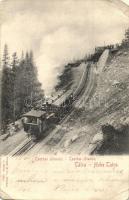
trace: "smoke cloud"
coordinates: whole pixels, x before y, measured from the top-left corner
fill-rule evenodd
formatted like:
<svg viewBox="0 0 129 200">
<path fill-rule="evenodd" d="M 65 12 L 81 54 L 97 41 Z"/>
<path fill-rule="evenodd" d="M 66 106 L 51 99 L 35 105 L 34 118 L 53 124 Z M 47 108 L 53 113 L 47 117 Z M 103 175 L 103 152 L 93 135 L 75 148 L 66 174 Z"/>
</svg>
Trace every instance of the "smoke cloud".
<svg viewBox="0 0 129 200">
<path fill-rule="evenodd" d="M 9 47 L 9 52 L 12 53 L 16 50 L 20 54 L 22 50 L 26 51 L 32 49 L 34 52 L 35 58 L 35 62 L 38 68 L 40 82 L 41 82 L 46 94 L 50 94 L 58 81 L 58 76 L 62 71 L 65 64 L 74 60 L 82 58 L 88 53 L 93 51 L 95 46 L 120 42 L 124 36 L 125 29 L 128 27 L 128 18 L 112 4 L 105 0 L 92 0 L 80 1 L 68 0 L 57 1 L 59 0 L 51 1 L 40 0 L 36 1 L 32 0 L 24 0 L 20 1 L 10 0 L 8 4 L 4 4 L 4 8 L 2 30 L 2 50 L 5 43 L 7 43 Z"/>
</svg>

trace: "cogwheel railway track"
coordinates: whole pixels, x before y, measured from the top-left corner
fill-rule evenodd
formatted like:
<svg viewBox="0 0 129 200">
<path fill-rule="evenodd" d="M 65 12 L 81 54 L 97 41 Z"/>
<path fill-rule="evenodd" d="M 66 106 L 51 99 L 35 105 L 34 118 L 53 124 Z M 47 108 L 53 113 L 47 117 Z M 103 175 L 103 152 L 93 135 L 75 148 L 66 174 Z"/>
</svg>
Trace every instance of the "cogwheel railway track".
<svg viewBox="0 0 129 200">
<path fill-rule="evenodd" d="M 85 91 L 86 87 L 87 87 L 87 83 L 89 79 L 89 76 L 91 67 L 93 67 L 91 63 L 90 67 L 86 71 L 85 77 L 86 75 L 86 81 L 81 90 L 77 96 L 73 103 L 72 109 L 70 110 L 68 114 L 67 114 L 60 120 L 59 125 L 60 125 L 66 122 L 70 117 L 73 112 L 74 112 L 75 108 L 74 106 L 77 104 L 78 105 L 82 104 L 81 103 L 81 100 L 78 104 L 79 97 L 81 97 Z M 13 156 L 23 155 L 25 154 L 37 144 L 39 144 L 32 141 L 33 140 L 29 140 L 24 143 L 26 144 L 20 145 L 8 155 Z M 53 130 L 52 134 L 48 133 L 50 134 L 44 138 L 42 142 L 44 143 L 42 144 L 46 144 L 50 139 L 60 128 L 58 127 L 56 127 L 55 130 Z"/>
</svg>

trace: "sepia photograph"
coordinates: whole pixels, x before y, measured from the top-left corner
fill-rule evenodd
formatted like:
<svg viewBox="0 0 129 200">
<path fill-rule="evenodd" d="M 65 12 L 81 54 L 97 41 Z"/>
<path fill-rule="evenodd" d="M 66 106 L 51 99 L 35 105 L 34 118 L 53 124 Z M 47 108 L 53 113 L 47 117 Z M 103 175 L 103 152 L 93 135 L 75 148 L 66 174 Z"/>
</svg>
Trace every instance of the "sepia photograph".
<svg viewBox="0 0 129 200">
<path fill-rule="evenodd" d="M 129 153 L 129 0 L 21 0 L 1 0 L 0 3 L 0 176 L 3 183 L 3 188 L 0 193 L 6 196 L 2 191 L 6 188 L 6 193 L 15 195 L 11 197 L 9 196 L 2 199 L 20 199 L 25 200 L 39 199 L 41 200 L 50 199 L 49 193 L 52 191 L 59 193 L 58 200 L 65 199 L 65 192 L 70 190 L 69 195 L 70 200 L 97 200 L 106 199 L 129 200 L 126 198 L 118 198 L 114 195 L 118 192 L 117 187 L 113 185 L 111 194 L 109 185 L 113 180 L 108 180 L 108 171 L 105 179 L 100 175 L 101 179 L 99 183 L 107 184 L 108 190 L 104 188 L 94 189 L 91 193 L 90 188 L 94 181 L 89 179 L 91 171 L 87 171 L 87 167 L 92 167 L 96 170 L 101 169 L 110 169 L 110 176 L 114 175 L 114 184 L 117 178 L 118 189 L 121 184 L 127 184 L 127 163 L 123 156 L 128 157 Z M 52 181 L 57 182 L 57 177 L 64 181 L 55 170 L 61 167 L 65 174 L 67 160 L 72 169 L 84 168 L 87 174 L 88 180 L 81 180 L 81 184 L 88 181 L 90 182 L 90 186 L 83 185 L 87 195 L 81 198 L 81 192 L 76 196 L 72 196 L 73 192 L 78 192 L 81 186 L 76 187 L 79 183 L 73 187 L 75 180 L 71 183 L 72 186 L 67 187 L 61 184 L 55 186 L 49 190 L 48 186 L 51 180 L 47 182 L 45 178 L 41 180 L 37 179 L 32 179 L 22 180 L 21 176 L 26 177 L 29 173 L 33 178 L 39 175 L 39 177 L 46 173 L 41 171 L 47 169 L 52 169 L 47 171 L 50 177 L 54 177 Z M 42 182 L 48 183 L 44 194 L 39 190 L 38 185 Z M 8 186 L 8 180 L 12 181 L 13 176 L 17 179 L 11 191 Z M 33 169 L 38 170 L 37 174 L 33 175 L 34 171 L 26 171 L 31 169 L 30 164 L 34 165 Z M 100 173 L 100 171 L 92 171 L 93 176 L 96 181 L 96 186 L 98 182 L 94 173 Z M 47 163 L 44 168 L 40 164 L 48 161 L 53 164 L 52 166 Z M 124 173 L 122 182 L 118 181 L 118 177 L 122 177 L 119 173 Z M 31 189 L 26 184 L 32 182 L 33 184 Z M 32 188 L 36 188 L 37 194 L 31 191 Z M 73 176 L 78 176 L 73 169 Z M 20 188 L 21 181 L 25 188 Z M 56 200 L 57 196 L 53 196 L 51 199 Z M 118 156 L 118 163 L 114 158 Z M 110 162 L 104 160 L 109 157 Z M 113 171 L 120 167 L 121 170 Z M 80 177 L 84 174 L 81 170 Z M 21 194 L 26 194 L 24 199 Z M 108 193 L 107 198 L 103 195 Z M 15 168 L 17 164 L 20 168 Z M 123 168 L 126 172 L 121 172 Z M 26 163 L 28 158 L 29 165 Z M 19 161 L 20 158 L 24 160 Z M 87 165 L 90 160 L 91 163 Z M 72 165 L 74 161 L 74 168 Z"/>
<path fill-rule="evenodd" d="M 67 154 L 71 153 L 100 154 L 104 155 L 121 154 L 129 154 L 128 144 L 129 140 L 129 116 L 128 112 L 129 88 L 129 75 L 128 71 L 129 57 L 129 25 L 128 17 L 116 4 L 111 1 L 102 0 L 84 1 L 57 1 L 11 0 L 9 1 L 3 1 L 3 7 L 1 27 L 1 68 L 0 73 L 1 81 L 1 116 L 0 155 L 13 155 L 45 153 L 49 153 L 56 154 L 60 152 Z"/>
</svg>

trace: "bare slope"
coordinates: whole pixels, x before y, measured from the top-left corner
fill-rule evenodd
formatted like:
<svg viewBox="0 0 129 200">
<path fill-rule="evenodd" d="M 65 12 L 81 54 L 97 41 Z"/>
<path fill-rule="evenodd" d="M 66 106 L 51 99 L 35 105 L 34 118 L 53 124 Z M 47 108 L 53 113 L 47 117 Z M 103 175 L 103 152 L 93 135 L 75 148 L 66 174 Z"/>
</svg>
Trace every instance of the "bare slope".
<svg viewBox="0 0 129 200">
<path fill-rule="evenodd" d="M 79 153 L 83 152 L 88 153 L 87 150 L 89 145 L 96 133 L 102 132 L 101 128 L 103 124 L 108 123 L 112 125 L 116 128 L 119 129 L 120 124 L 126 120 L 129 115 L 129 50 L 119 50 L 118 52 L 110 56 L 106 65 L 103 69 L 97 76 L 97 86 L 94 94 L 86 104 L 81 108 L 76 110 L 76 111 L 67 124 L 64 128 L 66 133 L 61 142 L 55 150 L 55 152 L 72 153 Z M 127 141 L 129 141 L 129 133 L 127 132 L 126 136 L 121 132 L 118 148 L 117 150 L 109 147 L 108 148 L 106 153 L 111 154 L 115 154 L 119 151 L 119 154 L 124 153 L 129 153 L 127 146 Z"/>
</svg>

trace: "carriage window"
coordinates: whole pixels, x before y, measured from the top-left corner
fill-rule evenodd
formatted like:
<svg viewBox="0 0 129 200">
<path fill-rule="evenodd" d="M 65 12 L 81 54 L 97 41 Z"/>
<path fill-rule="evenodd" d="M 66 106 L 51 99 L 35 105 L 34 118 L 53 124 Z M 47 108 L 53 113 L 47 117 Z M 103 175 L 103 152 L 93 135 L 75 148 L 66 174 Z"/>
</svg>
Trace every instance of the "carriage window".
<svg viewBox="0 0 129 200">
<path fill-rule="evenodd" d="M 38 124 L 37 123 L 37 118 L 35 117 L 29 117 L 28 119 L 28 123 Z"/>
</svg>

